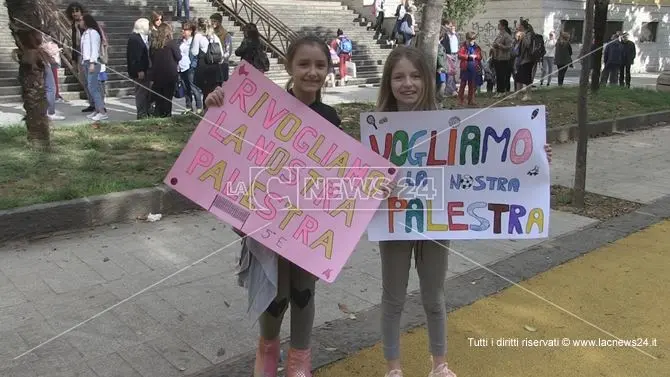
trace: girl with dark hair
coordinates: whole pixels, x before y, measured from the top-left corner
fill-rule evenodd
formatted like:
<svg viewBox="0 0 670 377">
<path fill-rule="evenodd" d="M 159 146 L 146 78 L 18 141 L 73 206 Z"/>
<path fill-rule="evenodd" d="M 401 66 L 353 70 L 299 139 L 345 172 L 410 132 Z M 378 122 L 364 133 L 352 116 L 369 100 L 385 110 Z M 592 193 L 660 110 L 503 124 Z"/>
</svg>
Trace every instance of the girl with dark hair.
<svg viewBox="0 0 670 377">
<path fill-rule="evenodd" d="M 311 355 L 310 344 L 315 312 L 314 296 L 316 277 L 280 256 L 250 237 L 245 237 L 243 243 L 239 276 L 240 285 L 248 288 L 249 296 L 249 311 L 260 324 L 260 336 L 253 373 L 253 377 L 276 377 L 280 346 L 280 330 L 284 315 L 290 305 L 291 310 L 290 347 L 286 363 L 286 377 L 311 377 Z M 285 67 L 291 78 L 286 86 L 288 92 L 336 127 L 340 127 L 341 121 L 335 109 L 321 102 L 321 90 L 332 64 L 328 46 L 316 36 L 306 36 L 292 42 L 287 51 Z M 205 99 L 207 107 L 221 107 L 224 102 L 224 89 L 219 87 Z"/>
<path fill-rule="evenodd" d="M 532 56 L 532 49 L 533 29 L 527 20 L 522 20 L 519 25 L 517 30 L 524 34 L 518 45 L 518 51 L 517 62 L 518 60 L 517 71 L 515 77 L 515 90 L 523 94 L 522 101 L 526 101 L 530 100 L 530 90 L 533 80 L 533 74 L 536 63 Z"/>
<path fill-rule="evenodd" d="M 501 97 L 510 91 L 510 80 L 513 66 L 511 61 L 512 57 L 511 53 L 512 51 L 513 37 L 507 20 L 501 19 L 498 24 L 499 33 L 494 40 L 492 46 L 493 53 L 491 57 L 495 71 L 496 81 L 496 93 L 494 97 Z"/>
<path fill-rule="evenodd" d="M 88 90 L 89 98 L 93 103 L 95 110 L 90 114 L 86 117 L 95 121 L 99 121 L 109 119 L 105 107 L 101 84 L 98 78 L 102 65 L 102 34 L 99 26 L 95 19 L 89 14 L 85 14 L 80 21 L 80 27 L 85 30 L 81 37 L 80 46 L 82 66 Z"/>
<path fill-rule="evenodd" d="M 260 35 L 255 24 L 249 23 L 243 28 L 244 38 L 241 44 L 235 51 L 235 55 L 248 62 L 257 69 L 266 72 L 269 70 L 269 61 L 260 40 Z"/>
<path fill-rule="evenodd" d="M 85 71 L 81 69 L 82 63 L 80 51 L 78 48 L 81 44 L 81 36 L 85 30 L 81 28 L 81 21 L 86 9 L 78 2 L 74 2 L 69 4 L 66 10 L 66 16 L 72 24 L 71 38 L 72 42 L 71 54 L 73 66 L 77 73 L 80 82 L 85 83 L 87 82 Z M 89 106 L 83 109 L 82 112 L 94 112 L 95 108 L 92 97 L 88 91 L 87 85 L 84 85 L 84 90 L 88 98 Z"/>
</svg>

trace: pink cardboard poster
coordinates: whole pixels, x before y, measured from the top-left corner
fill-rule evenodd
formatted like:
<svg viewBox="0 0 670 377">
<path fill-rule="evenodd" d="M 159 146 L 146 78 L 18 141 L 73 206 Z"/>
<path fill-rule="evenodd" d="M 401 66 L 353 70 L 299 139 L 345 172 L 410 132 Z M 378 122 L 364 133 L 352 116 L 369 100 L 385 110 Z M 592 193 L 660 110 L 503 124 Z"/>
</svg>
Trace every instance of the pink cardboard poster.
<svg viewBox="0 0 670 377">
<path fill-rule="evenodd" d="M 226 94 L 224 107 L 210 109 L 198 126 L 165 179 L 167 185 L 232 226 L 240 230 L 322 280 L 333 282 L 353 251 L 384 197 L 379 185 L 394 178 L 396 170 L 392 164 L 340 130 L 244 61 L 225 84 Z"/>
</svg>

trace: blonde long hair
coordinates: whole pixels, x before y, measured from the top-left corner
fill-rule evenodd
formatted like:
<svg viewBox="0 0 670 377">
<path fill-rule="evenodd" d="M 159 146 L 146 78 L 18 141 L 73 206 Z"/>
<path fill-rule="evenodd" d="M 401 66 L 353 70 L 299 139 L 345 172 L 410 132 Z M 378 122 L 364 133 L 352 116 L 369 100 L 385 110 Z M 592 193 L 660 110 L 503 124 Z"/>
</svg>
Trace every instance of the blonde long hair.
<svg viewBox="0 0 670 377">
<path fill-rule="evenodd" d="M 394 68 L 400 60 L 407 59 L 419 72 L 423 85 L 423 90 L 418 101 L 411 110 L 416 111 L 437 110 L 437 103 L 435 91 L 435 74 L 428 64 L 428 60 L 422 51 L 413 47 L 398 46 L 389 55 L 384 66 L 379 93 L 376 106 L 377 111 L 398 111 L 398 106 L 397 99 L 394 97 L 391 86 L 392 72 Z"/>
</svg>

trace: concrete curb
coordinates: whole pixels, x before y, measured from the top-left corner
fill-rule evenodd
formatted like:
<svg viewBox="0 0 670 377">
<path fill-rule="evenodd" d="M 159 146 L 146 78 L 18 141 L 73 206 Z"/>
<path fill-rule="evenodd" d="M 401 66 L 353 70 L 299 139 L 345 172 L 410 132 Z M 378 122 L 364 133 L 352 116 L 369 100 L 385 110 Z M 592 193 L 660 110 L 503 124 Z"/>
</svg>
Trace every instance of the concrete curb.
<svg viewBox="0 0 670 377">
<path fill-rule="evenodd" d="M 196 204 L 164 185 L 151 188 L 139 189 L 58 202 L 39 204 L 7 210 L 0 210 L 0 244 L 8 241 L 35 237 L 46 234 L 76 230 L 95 226 L 132 221 L 145 217 L 150 213 L 173 214 L 199 208 Z"/>
<path fill-rule="evenodd" d="M 145 216 L 149 213 L 173 214 L 201 208 L 175 191 L 164 185 L 152 188 L 139 189 L 65 201 L 39 204 L 7 210 L 0 210 L 0 245 L 8 241 L 33 238 L 53 233 L 72 231 L 89 227 L 133 221 Z M 625 131 L 651 127 L 670 122 L 670 110 L 590 123 L 590 136 L 593 137 Z M 577 138 L 578 126 L 574 125 L 547 130 L 548 143 L 563 142 Z"/>
<path fill-rule="evenodd" d="M 644 114 L 640 114 L 616 119 L 597 121 L 589 123 L 589 137 L 595 137 L 628 131 L 636 130 L 658 126 L 664 123 L 670 123 L 670 110 Z M 578 139 L 578 124 L 555 128 L 551 128 L 547 130 L 547 143 L 565 142 Z"/>
<path fill-rule="evenodd" d="M 523 281 L 557 266 L 664 220 L 670 218 L 670 194 L 631 213 L 589 226 L 581 230 L 569 233 L 526 249 L 520 253 L 494 263 L 448 279 L 446 284 L 448 301 L 447 310 L 452 311 L 498 292 L 516 283 Z M 371 347 L 380 341 L 380 307 L 376 306 L 368 310 L 356 314 L 357 320 L 339 319 L 314 328 L 312 349 L 313 357 L 313 368 L 317 369 L 342 359 L 365 348 Z M 248 377 L 255 358 L 255 350 L 188 376 L 189 377 Z M 407 331 L 425 324 L 425 318 L 419 292 L 415 291 L 409 295 L 406 302 L 401 325 L 403 331 Z"/>
</svg>

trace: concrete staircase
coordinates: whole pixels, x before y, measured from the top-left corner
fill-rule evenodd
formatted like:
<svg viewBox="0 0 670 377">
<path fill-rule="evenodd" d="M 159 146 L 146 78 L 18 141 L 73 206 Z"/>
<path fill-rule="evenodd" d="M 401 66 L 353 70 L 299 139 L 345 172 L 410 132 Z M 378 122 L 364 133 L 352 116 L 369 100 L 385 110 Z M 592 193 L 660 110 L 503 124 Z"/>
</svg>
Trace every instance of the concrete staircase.
<svg viewBox="0 0 670 377">
<path fill-rule="evenodd" d="M 353 43 L 353 54 L 352 59 L 357 65 L 357 79 L 350 81 L 348 85 L 379 83 L 384 63 L 391 50 L 388 46 L 377 43 L 373 38 L 375 32 L 367 29 L 371 22 L 365 20 L 340 2 L 336 1 L 304 0 L 257 0 L 259 4 L 299 34 L 306 33 L 315 34 L 330 42 L 336 35 L 337 28 L 341 28 Z"/>
<path fill-rule="evenodd" d="M 261 5 L 296 32 L 317 34 L 326 40 L 333 40 L 339 27 L 352 39 L 354 50 L 353 60 L 357 65 L 358 77 L 350 81 L 349 85 L 379 82 L 383 63 L 391 49 L 381 45 L 372 39 L 374 32 L 366 29 L 370 24 L 338 1 L 292 0 L 258 0 Z M 173 23 L 175 30 L 175 38 L 179 38 L 180 23 L 173 20 L 175 4 L 174 0 L 89 0 L 83 3 L 87 9 L 104 27 L 110 44 L 108 72 L 109 80 L 106 84 L 107 96 L 124 96 L 132 94 L 133 83 L 126 78 L 126 44 L 135 20 L 141 17 L 148 17 L 153 10 L 163 12 L 164 21 Z M 0 34 L 0 103 L 21 102 L 18 80 L 18 64 L 11 58 L 11 52 L 16 48 L 10 33 Z M 58 75 L 61 95 L 67 99 L 75 99 L 84 98 L 84 94 L 75 76 L 62 67 Z M 207 18 L 218 9 L 216 0 L 191 0 L 191 18 L 203 17 Z M 284 85 L 289 78 L 283 65 L 274 57 L 269 54 L 271 66 L 267 76 L 280 85 Z M 233 48 L 238 47 L 242 40 L 240 25 L 232 21 L 232 17 L 220 6 L 224 18 L 223 25 L 233 36 Z M 0 21 L 7 26 L 8 20 L 6 7 L 0 5 Z M 64 12 L 70 0 L 58 0 L 59 10 Z M 232 56 L 231 69 L 237 64 L 239 58 Z"/>
<path fill-rule="evenodd" d="M 175 30 L 175 38 L 180 38 L 180 23 L 173 20 L 175 1 L 169 0 L 91 0 L 83 3 L 89 13 L 93 15 L 97 21 L 103 24 L 110 46 L 108 72 L 109 80 L 106 84 L 106 90 L 107 96 L 125 96 L 133 93 L 133 82 L 127 79 L 126 58 L 126 45 L 135 20 L 141 17 L 149 17 L 153 10 L 162 12 L 164 21 L 171 22 Z M 0 36 L 0 96 L 0 103 L 21 102 L 20 89 L 17 78 L 18 70 L 18 64 L 11 59 L 11 52 L 15 47 L 14 42 L 10 34 L 6 33 Z M 75 99 L 84 98 L 84 94 L 75 76 L 71 75 L 68 70 L 61 68 L 59 75 L 60 93 L 66 99 Z M 217 10 L 209 0 L 191 0 L 191 18 L 203 17 L 208 18 Z M 282 64 L 278 64 L 277 59 L 270 56 L 271 69 L 268 76 L 280 85 L 288 81 L 288 77 Z M 233 50 L 243 41 L 240 26 L 229 20 L 224 13 L 223 26 L 233 34 Z M 3 5 L 0 9 L 0 21 L 7 25 L 8 21 L 6 9 Z M 60 0 L 59 5 L 59 10 L 65 12 L 69 0 Z M 240 59 L 233 55 L 231 66 L 235 66 Z"/>
</svg>

